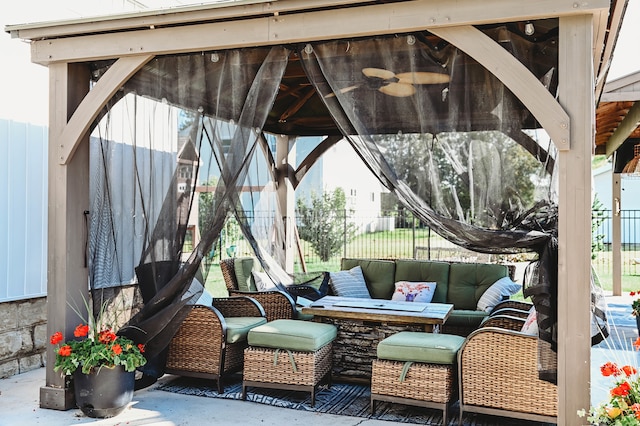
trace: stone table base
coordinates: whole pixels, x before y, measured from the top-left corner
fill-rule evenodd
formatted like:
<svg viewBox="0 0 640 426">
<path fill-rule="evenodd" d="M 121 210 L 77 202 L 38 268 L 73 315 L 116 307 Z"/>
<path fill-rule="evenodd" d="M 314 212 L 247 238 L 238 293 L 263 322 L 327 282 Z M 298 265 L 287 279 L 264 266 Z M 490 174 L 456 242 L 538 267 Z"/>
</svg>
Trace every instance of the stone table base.
<svg viewBox="0 0 640 426">
<path fill-rule="evenodd" d="M 371 383 L 372 361 L 377 358 L 377 346 L 379 342 L 388 337 L 401 331 L 424 331 L 424 325 L 400 324 L 393 324 L 365 321 L 328 318 L 322 318 L 323 322 L 334 324 L 337 328 L 337 336 L 333 345 L 333 355 L 332 378 L 336 381 L 363 382 Z"/>
</svg>

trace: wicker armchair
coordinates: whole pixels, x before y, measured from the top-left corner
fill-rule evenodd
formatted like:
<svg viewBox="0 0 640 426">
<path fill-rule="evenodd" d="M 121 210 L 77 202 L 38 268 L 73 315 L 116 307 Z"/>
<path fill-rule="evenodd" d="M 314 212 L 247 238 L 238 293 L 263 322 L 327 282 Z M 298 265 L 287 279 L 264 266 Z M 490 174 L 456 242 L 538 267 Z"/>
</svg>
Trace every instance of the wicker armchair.
<svg viewBox="0 0 640 426">
<path fill-rule="evenodd" d="M 464 412 L 472 412 L 552 423 L 557 423 L 558 398 L 557 385 L 539 379 L 537 370 L 539 349 L 537 337 L 519 332 L 525 319 L 501 315 L 496 315 L 489 318 L 482 327 L 470 334 L 458 353 L 458 370 L 460 410 L 459 425 Z M 544 356 L 554 356 L 549 346 L 540 352 Z"/>
<path fill-rule="evenodd" d="M 247 339 L 248 331 L 253 327 L 266 323 L 266 315 L 258 302 L 248 297 L 231 297 L 227 298 L 215 298 L 212 306 L 196 305 L 183 308 L 190 311 L 169 344 L 165 373 L 194 377 L 213 379 L 217 380 L 218 392 L 223 393 L 223 376 L 241 370 L 243 366 L 243 351 L 248 346 Z"/>
<path fill-rule="evenodd" d="M 248 292 L 239 290 L 234 267 L 234 258 L 220 260 L 220 266 L 225 283 L 230 296 L 248 296 L 257 300 L 264 309 L 268 321 L 272 321 L 276 319 L 293 319 L 297 318 L 297 313 L 295 301 L 290 295 L 282 291 L 277 290 L 265 291 L 254 291 Z"/>
</svg>

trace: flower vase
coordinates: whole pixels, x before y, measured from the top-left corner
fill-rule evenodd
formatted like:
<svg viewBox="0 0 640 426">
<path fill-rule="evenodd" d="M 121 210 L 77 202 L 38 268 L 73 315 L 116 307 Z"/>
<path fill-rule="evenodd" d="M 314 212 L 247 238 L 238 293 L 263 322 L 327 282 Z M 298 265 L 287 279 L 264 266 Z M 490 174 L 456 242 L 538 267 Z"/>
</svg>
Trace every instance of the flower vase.
<svg viewBox="0 0 640 426">
<path fill-rule="evenodd" d="M 127 372 L 122 365 L 114 367 L 103 367 L 93 370 L 88 374 L 83 374 L 80 368 L 74 372 L 74 392 L 77 406 L 86 416 L 94 418 L 105 418 L 115 416 L 122 412 L 131 401 L 133 396 L 135 381 L 135 372 Z"/>
<path fill-rule="evenodd" d="M 635 316 L 636 323 L 637 327 L 638 335 L 640 338 L 640 316 Z"/>
</svg>

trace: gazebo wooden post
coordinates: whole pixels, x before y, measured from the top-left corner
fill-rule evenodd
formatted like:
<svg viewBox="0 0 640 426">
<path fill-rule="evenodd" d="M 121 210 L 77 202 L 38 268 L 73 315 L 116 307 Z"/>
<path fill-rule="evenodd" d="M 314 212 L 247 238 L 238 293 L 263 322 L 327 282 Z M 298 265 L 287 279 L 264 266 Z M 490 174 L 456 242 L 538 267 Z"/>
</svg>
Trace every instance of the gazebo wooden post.
<svg viewBox="0 0 640 426">
<path fill-rule="evenodd" d="M 86 319 L 86 311 L 83 297 L 88 301 L 88 272 L 85 245 L 87 235 L 85 212 L 89 207 L 89 150 L 88 135 L 82 139 L 73 156 L 67 164 L 61 164 L 65 142 L 61 137 L 62 132 L 75 109 L 89 90 L 89 71 L 87 66 L 78 64 L 57 63 L 49 66 L 50 84 L 49 171 L 48 247 L 47 330 L 49 336 L 59 330 L 68 338 L 72 338 L 74 329 L 82 320 L 74 310 L 78 310 Z M 74 398 L 60 373 L 53 371 L 55 359 L 54 346 L 47 345 L 46 385 L 40 389 L 40 407 L 63 410 L 74 407 Z"/>
<path fill-rule="evenodd" d="M 595 134 L 595 104 L 593 88 L 594 66 L 592 54 L 593 32 L 593 15 L 577 15 L 560 18 L 559 55 L 559 101 L 571 118 L 570 125 L 570 148 L 559 152 L 559 190 L 558 319 L 558 392 L 559 402 L 558 425 L 583 425 L 585 421 L 577 416 L 577 411 L 590 408 L 590 284 L 591 213 L 591 160 Z"/>
<path fill-rule="evenodd" d="M 284 264 L 280 265 L 289 273 L 293 273 L 295 252 L 294 247 L 295 242 L 294 237 L 295 203 L 294 199 L 295 191 L 289 173 L 293 173 L 293 167 L 289 167 L 291 163 L 295 163 L 295 145 L 287 135 L 278 135 L 276 138 L 276 151 L 277 189 L 277 195 L 285 233 L 285 246 L 283 247 L 284 259 Z"/>
<path fill-rule="evenodd" d="M 612 269 L 613 291 L 613 296 L 620 296 L 622 292 L 622 224 L 621 211 L 622 207 L 621 202 L 621 173 L 612 172 L 612 234 L 611 238 L 612 242 Z"/>
</svg>

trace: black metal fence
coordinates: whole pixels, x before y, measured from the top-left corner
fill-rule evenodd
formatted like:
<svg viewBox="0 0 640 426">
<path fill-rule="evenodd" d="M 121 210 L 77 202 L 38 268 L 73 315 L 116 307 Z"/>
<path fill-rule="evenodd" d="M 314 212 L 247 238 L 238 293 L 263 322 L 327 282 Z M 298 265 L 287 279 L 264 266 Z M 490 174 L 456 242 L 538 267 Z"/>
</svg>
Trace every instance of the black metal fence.
<svg viewBox="0 0 640 426">
<path fill-rule="evenodd" d="M 601 276 L 606 278 L 612 274 L 613 265 L 612 260 L 613 228 L 613 218 L 611 210 L 594 210 L 592 213 L 592 221 L 593 225 L 592 232 L 592 263 Z M 636 275 L 640 274 L 640 210 L 620 210 L 621 228 L 621 245 L 622 267 L 622 275 Z"/>
<path fill-rule="evenodd" d="M 338 268 L 341 257 L 386 258 L 408 258 L 442 260 L 490 262 L 514 262 L 533 259 L 534 255 L 490 255 L 473 252 L 448 242 L 432 231 L 423 223 L 408 212 L 386 212 L 378 216 L 350 215 L 346 210 L 332 213 L 333 220 L 339 222 L 339 248 L 326 259 L 322 259 L 314 242 L 310 239 L 298 238 L 295 262 L 296 271 L 309 270 L 333 270 Z M 603 282 L 610 282 L 613 267 L 612 258 L 612 212 L 608 210 L 593 210 L 592 215 L 592 262 Z M 640 210 L 621 210 L 622 275 L 640 275 Z M 251 255 L 251 249 L 240 239 L 231 249 L 220 244 L 218 252 L 221 257 Z"/>
<path fill-rule="evenodd" d="M 410 213 L 401 211 L 385 212 L 377 216 L 350 215 L 346 210 L 331 213 L 334 227 L 325 227 L 325 234 L 329 232 L 338 233 L 339 247 L 323 259 L 318 244 L 326 243 L 326 240 L 313 242 L 314 236 L 323 232 L 312 233 L 311 237 L 304 238 L 305 233 L 299 221 L 298 227 L 301 237 L 296 242 L 297 249 L 294 263 L 296 271 L 333 270 L 338 269 L 341 257 L 355 257 L 384 259 L 403 258 L 480 262 L 514 261 L 514 256 L 491 255 L 473 252 L 451 243 L 438 235 Z M 234 246 L 234 255 L 238 256 L 251 255 L 251 250 L 245 242 L 239 241 Z M 222 244 L 217 250 L 223 258 L 231 254 Z"/>
</svg>

